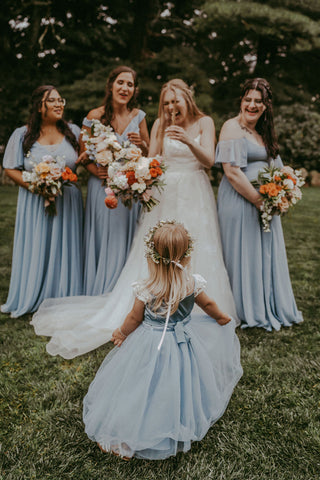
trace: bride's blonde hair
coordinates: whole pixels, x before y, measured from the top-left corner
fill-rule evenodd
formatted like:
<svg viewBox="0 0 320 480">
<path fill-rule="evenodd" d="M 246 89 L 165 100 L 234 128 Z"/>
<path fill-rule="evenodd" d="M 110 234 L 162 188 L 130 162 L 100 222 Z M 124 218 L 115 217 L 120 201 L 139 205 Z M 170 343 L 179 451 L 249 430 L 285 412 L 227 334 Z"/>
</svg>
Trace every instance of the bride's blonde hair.
<svg viewBox="0 0 320 480">
<path fill-rule="evenodd" d="M 161 314 L 165 315 L 168 309 L 169 301 L 171 305 L 171 314 L 177 310 L 180 301 L 190 293 L 191 281 L 187 271 L 190 261 L 190 254 L 193 247 L 193 242 L 188 232 L 183 225 L 172 221 L 161 222 L 151 230 L 146 238 L 147 249 L 146 254 L 148 263 L 149 277 L 145 283 L 145 288 L 156 298 L 152 303 L 152 310 L 155 311 L 161 310 Z"/>
<path fill-rule="evenodd" d="M 192 91 L 186 83 L 181 79 L 172 79 L 163 85 L 161 90 L 159 102 L 158 116 L 159 120 L 159 128 L 157 134 L 161 147 L 163 142 L 165 128 L 166 128 L 170 125 L 165 115 L 164 108 L 164 97 L 167 92 L 170 91 L 174 94 L 176 100 L 177 93 L 181 93 L 186 103 L 187 107 L 188 115 L 196 120 L 197 119 L 204 116 L 204 113 L 200 111 L 195 102 Z"/>
</svg>

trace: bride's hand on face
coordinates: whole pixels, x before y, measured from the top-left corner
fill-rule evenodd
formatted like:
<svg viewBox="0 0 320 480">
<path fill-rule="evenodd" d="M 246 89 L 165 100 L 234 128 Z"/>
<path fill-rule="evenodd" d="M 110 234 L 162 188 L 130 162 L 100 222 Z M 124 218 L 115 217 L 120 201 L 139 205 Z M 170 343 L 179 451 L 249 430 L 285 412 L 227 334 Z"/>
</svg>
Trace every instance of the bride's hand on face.
<svg viewBox="0 0 320 480">
<path fill-rule="evenodd" d="M 171 125 L 165 129 L 165 135 L 174 140 L 176 140 L 186 144 L 187 145 L 189 145 L 192 140 L 190 137 L 183 128 L 177 125 Z"/>
</svg>

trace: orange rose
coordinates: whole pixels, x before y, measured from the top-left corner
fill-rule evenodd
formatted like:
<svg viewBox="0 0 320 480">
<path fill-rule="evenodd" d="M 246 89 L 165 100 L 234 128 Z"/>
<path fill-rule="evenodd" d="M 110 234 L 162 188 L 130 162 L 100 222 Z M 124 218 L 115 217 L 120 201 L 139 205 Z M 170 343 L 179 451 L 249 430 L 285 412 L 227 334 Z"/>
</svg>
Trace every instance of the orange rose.
<svg viewBox="0 0 320 480">
<path fill-rule="evenodd" d="M 281 182 L 281 177 L 277 176 L 275 176 L 274 179 L 274 181 L 279 182 Z"/>
<path fill-rule="evenodd" d="M 160 162 L 158 160 L 154 159 L 150 162 L 150 167 L 156 167 L 160 165 Z"/>
<path fill-rule="evenodd" d="M 71 182 L 76 182 L 78 179 L 77 175 L 73 173 L 71 173 L 69 178 Z"/>
<path fill-rule="evenodd" d="M 108 208 L 112 209 L 116 208 L 118 204 L 118 200 L 117 199 L 114 195 L 110 195 L 105 198 L 105 204 Z"/>
<path fill-rule="evenodd" d="M 163 172 L 161 168 L 159 167 L 156 168 L 156 169 L 158 173 L 159 176 L 162 175 Z"/>
<path fill-rule="evenodd" d="M 128 185 L 130 186 L 136 182 L 137 181 L 135 175 L 134 171 L 128 171 L 127 173 L 126 171 L 127 182 L 128 180 Z"/>
<path fill-rule="evenodd" d="M 151 168 L 149 171 L 152 178 L 156 178 L 158 176 L 158 172 L 156 168 Z"/>
<path fill-rule="evenodd" d="M 268 194 L 269 197 L 273 197 L 277 196 L 280 191 L 281 191 L 282 187 L 273 183 L 274 182 L 270 182 L 270 183 L 261 186 L 259 190 L 261 194 Z"/>
</svg>

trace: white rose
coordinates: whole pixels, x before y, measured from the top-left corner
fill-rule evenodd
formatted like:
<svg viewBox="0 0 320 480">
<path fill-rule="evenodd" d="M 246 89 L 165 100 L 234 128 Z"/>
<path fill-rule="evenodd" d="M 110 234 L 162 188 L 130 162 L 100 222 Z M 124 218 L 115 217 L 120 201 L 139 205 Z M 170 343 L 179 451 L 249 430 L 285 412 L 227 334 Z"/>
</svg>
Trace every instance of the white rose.
<svg viewBox="0 0 320 480">
<path fill-rule="evenodd" d="M 96 157 L 96 162 L 100 164 L 102 166 L 107 166 L 111 161 L 112 163 L 113 157 L 112 152 L 108 150 L 104 150 L 104 151 L 97 153 L 95 159 Z"/>
<path fill-rule="evenodd" d="M 138 191 L 138 193 L 143 193 L 146 188 L 146 184 L 144 182 L 140 183 L 135 182 L 135 183 L 131 185 L 131 189 L 134 190 Z"/>
<path fill-rule="evenodd" d="M 122 190 L 126 189 L 129 186 L 127 181 L 127 177 L 124 175 L 120 175 L 122 174 L 115 176 L 113 179 L 114 185 L 115 183 L 116 187 Z"/>
<path fill-rule="evenodd" d="M 283 185 L 287 188 L 286 189 L 292 190 L 294 188 L 294 184 L 292 180 L 288 179 L 286 179 L 283 181 Z"/>
</svg>

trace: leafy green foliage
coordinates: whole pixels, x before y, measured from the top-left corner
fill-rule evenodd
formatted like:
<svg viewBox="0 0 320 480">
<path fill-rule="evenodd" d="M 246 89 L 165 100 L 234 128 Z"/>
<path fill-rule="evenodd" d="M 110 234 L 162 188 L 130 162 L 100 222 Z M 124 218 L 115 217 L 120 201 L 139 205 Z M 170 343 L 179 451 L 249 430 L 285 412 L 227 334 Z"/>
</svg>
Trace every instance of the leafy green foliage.
<svg viewBox="0 0 320 480">
<path fill-rule="evenodd" d="M 299 104 L 294 104 L 289 106 L 284 105 L 279 108 L 275 121 L 279 138 L 280 150 L 281 155 L 285 164 L 289 164 L 295 168 L 299 168 L 303 167 L 309 170 L 320 170 L 319 142 L 320 134 L 320 114 L 311 107 Z"/>
</svg>

